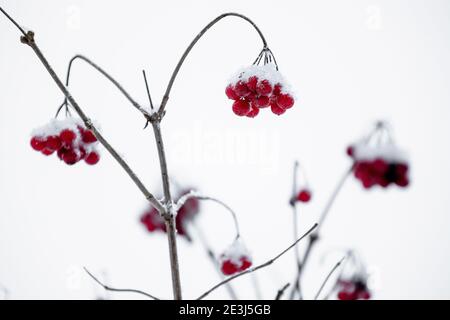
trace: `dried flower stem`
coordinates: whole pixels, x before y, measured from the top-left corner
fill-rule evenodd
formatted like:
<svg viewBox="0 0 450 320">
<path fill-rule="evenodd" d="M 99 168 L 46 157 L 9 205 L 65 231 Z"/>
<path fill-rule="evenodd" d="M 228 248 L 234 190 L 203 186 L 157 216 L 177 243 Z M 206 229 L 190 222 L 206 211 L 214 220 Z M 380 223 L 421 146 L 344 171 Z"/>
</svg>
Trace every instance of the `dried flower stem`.
<svg viewBox="0 0 450 320">
<path fill-rule="evenodd" d="M 313 231 L 315 230 L 318 225 L 316 222 L 305 234 L 304 234 L 292 244 L 277 255 L 273 258 L 269 260 L 264 263 L 252 268 L 246 270 L 242 272 L 232 276 L 221 282 L 217 284 L 201 295 L 196 300 L 200 300 L 204 298 L 212 292 L 223 285 L 233 280 L 246 274 L 249 274 L 270 265 L 280 258 L 282 256 L 291 249 L 296 246 L 298 242 L 299 242 Z"/>
<path fill-rule="evenodd" d="M 160 300 L 160 299 L 150 294 L 140 290 L 132 289 L 123 289 L 113 288 L 109 286 L 104 284 L 97 278 L 85 267 L 83 267 L 83 268 L 88 275 L 96 282 L 106 290 L 108 291 L 117 292 L 127 292 L 139 294 L 143 295 L 154 300 Z"/>
</svg>

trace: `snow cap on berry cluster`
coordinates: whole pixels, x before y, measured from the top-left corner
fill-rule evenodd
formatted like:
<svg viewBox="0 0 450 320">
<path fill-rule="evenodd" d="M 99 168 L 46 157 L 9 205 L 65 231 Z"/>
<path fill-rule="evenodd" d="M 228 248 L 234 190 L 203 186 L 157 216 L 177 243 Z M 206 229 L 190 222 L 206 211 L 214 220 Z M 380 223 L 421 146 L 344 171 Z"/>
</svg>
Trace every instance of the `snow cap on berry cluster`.
<svg viewBox="0 0 450 320">
<path fill-rule="evenodd" d="M 219 259 L 222 264 L 225 261 L 230 261 L 239 268 L 242 266 L 243 262 L 242 258 L 246 258 L 251 260 L 251 256 L 248 250 L 244 245 L 239 239 L 236 239 L 221 255 Z"/>
<path fill-rule="evenodd" d="M 359 142 L 359 143 L 352 145 L 353 151 L 353 156 L 355 160 L 362 161 L 369 161 L 377 159 L 382 159 L 387 162 L 392 163 L 408 163 L 408 158 L 406 152 L 399 148 L 395 145 L 391 143 L 387 143 L 380 145 L 375 146 L 368 144 L 364 142 Z"/>
<path fill-rule="evenodd" d="M 269 63 L 264 65 L 253 65 L 241 68 L 240 70 L 229 79 L 229 83 L 233 85 L 240 81 L 248 81 L 250 77 L 256 76 L 259 80 L 260 79 L 268 80 L 273 86 L 277 84 L 281 84 L 281 93 L 290 94 L 295 99 L 295 95 L 291 88 L 290 84 L 286 81 L 282 74 L 277 70 L 274 64 Z"/>
</svg>

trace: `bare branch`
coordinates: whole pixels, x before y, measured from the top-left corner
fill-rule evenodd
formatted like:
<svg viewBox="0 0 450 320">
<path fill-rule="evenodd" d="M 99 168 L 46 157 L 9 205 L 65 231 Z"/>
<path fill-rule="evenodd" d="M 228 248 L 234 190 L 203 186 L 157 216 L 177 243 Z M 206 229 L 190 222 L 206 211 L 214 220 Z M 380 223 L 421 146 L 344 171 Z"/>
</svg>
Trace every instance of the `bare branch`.
<svg viewBox="0 0 450 320">
<path fill-rule="evenodd" d="M 202 299 L 218 288 L 227 283 L 233 280 L 246 274 L 247 274 L 251 273 L 268 266 L 272 264 L 273 263 L 287 252 L 292 248 L 300 241 L 312 232 L 319 225 L 316 223 L 304 234 L 287 248 L 273 258 L 264 263 L 252 268 L 246 270 L 240 273 L 236 274 L 217 284 L 207 291 L 198 297 L 197 300 L 201 300 Z"/>
<path fill-rule="evenodd" d="M 97 139 L 122 167 L 145 196 L 159 212 L 163 212 L 165 207 L 149 192 L 137 176 L 128 165 L 100 133 L 97 128 L 93 125 L 91 120 L 86 115 L 57 75 L 37 45 L 34 38 L 34 34 L 32 31 L 28 31 L 25 35 L 21 37 L 21 42 L 30 46 L 33 50 L 49 74 L 80 117 L 88 129 L 92 130 Z M 8 18 L 12 22 L 23 32 L 23 31 L 13 19 L 1 8 L 1 12 L 5 14 Z"/>
<path fill-rule="evenodd" d="M 290 283 L 288 283 L 283 286 L 283 287 L 279 289 L 275 298 L 275 300 L 280 300 L 286 289 L 289 287 Z"/>
<path fill-rule="evenodd" d="M 134 99 L 131 96 L 123 87 L 119 82 L 103 69 L 91 60 L 83 55 L 78 54 L 70 59 L 66 75 L 66 87 L 70 86 L 69 85 L 70 78 L 72 66 L 74 61 L 78 59 L 84 61 L 91 66 L 116 86 L 116 87 L 129 101 L 137 110 L 141 112 L 144 116 L 149 117 L 150 113 L 146 110 Z M 67 106 L 67 96 L 64 101 Z"/>
<path fill-rule="evenodd" d="M 132 289 L 123 289 L 113 288 L 108 286 L 104 284 L 98 279 L 85 267 L 83 267 L 83 268 L 90 277 L 107 291 L 120 292 L 127 292 L 139 294 L 143 295 L 154 300 L 160 300 L 160 299 L 150 294 L 140 290 Z"/>
<path fill-rule="evenodd" d="M 174 217 L 176 212 L 173 209 L 173 203 L 170 189 L 170 185 L 167 164 L 160 124 L 161 118 L 157 118 L 151 121 L 159 157 L 161 175 L 164 195 L 164 204 L 166 205 L 166 209 L 161 213 L 164 218 L 167 232 L 169 252 L 172 280 L 172 285 L 174 297 L 175 300 L 182 300 L 182 293 L 179 268 L 176 233 Z"/>
<path fill-rule="evenodd" d="M 239 225 L 236 213 L 227 204 L 220 200 L 216 198 L 200 194 L 196 191 L 192 190 L 190 192 L 180 197 L 174 206 L 174 209 L 177 211 L 184 205 L 186 201 L 192 198 L 199 199 L 197 200 L 211 201 L 216 203 L 220 205 L 226 209 L 232 216 L 234 222 L 236 233 L 236 238 L 237 240 L 240 236 L 240 232 Z"/>
<path fill-rule="evenodd" d="M 314 300 L 317 300 L 319 296 L 329 279 L 332 275 L 338 268 L 346 258 L 346 256 L 344 256 L 331 270 L 326 277 L 315 296 Z"/>
<path fill-rule="evenodd" d="M 264 36 L 260 30 L 254 22 L 247 17 L 241 14 L 235 13 L 224 13 L 213 20 L 203 28 L 200 32 L 192 41 L 186 49 L 175 68 L 170 79 L 164 95 L 158 112 L 161 118 L 163 117 L 166 105 L 169 98 L 169 95 L 177 75 L 183 63 L 190 52 L 195 45 L 199 40 L 211 27 L 224 18 L 230 16 L 234 16 L 243 19 L 251 24 L 255 29 L 258 33 L 263 43 L 264 48 L 268 47 Z"/>
<path fill-rule="evenodd" d="M 4 10 L 1 6 L 0 8 L 0 11 L 17 27 L 24 37 L 25 35 L 26 37 L 26 33 L 25 31 L 11 16 L 5 11 Z"/>
</svg>

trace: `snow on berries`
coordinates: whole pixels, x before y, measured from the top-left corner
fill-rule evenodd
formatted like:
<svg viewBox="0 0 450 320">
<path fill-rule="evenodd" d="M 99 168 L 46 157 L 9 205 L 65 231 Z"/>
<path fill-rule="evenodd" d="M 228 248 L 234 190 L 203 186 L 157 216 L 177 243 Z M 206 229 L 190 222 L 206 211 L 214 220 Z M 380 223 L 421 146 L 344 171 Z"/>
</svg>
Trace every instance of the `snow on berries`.
<svg viewBox="0 0 450 320">
<path fill-rule="evenodd" d="M 252 264 L 252 260 L 250 255 L 248 251 L 240 240 L 236 239 L 221 255 L 219 259 L 221 270 L 224 275 L 232 275 L 236 273 L 244 271 L 249 268 Z"/>
<path fill-rule="evenodd" d="M 73 165 L 82 160 L 90 165 L 94 165 L 99 162 L 100 156 L 97 147 L 98 143 L 96 138 L 92 131 L 88 130 L 80 120 L 70 118 L 63 120 L 59 120 L 55 119 L 40 128 L 33 130 L 30 144 L 33 149 L 47 156 L 56 153 L 58 158 L 68 165 Z"/>
<path fill-rule="evenodd" d="M 177 213 L 175 218 L 175 222 L 177 234 L 184 237 L 190 242 L 191 238 L 188 232 L 188 224 L 196 217 L 200 210 L 199 200 L 195 198 L 189 198 L 179 209 Z M 148 232 L 153 232 L 157 231 L 166 232 L 165 222 L 163 218 L 155 208 L 152 205 L 149 209 L 144 212 L 139 221 L 144 225 Z M 177 196 L 180 197 L 191 191 L 188 190 L 184 190 Z"/>
<path fill-rule="evenodd" d="M 398 147 L 391 143 L 387 143 L 380 145 L 373 145 L 363 142 L 349 146 L 346 153 L 354 160 L 354 165 L 353 172 L 355 177 L 360 180 L 364 188 L 368 189 L 376 185 L 385 188 L 392 184 L 402 187 L 407 187 L 409 184 L 408 170 L 409 166 L 406 155 Z"/>
<path fill-rule="evenodd" d="M 337 284 L 338 286 L 338 292 L 337 296 L 339 300 L 367 300 L 371 298 L 371 294 L 367 286 L 366 280 L 362 278 L 353 278 L 355 279 L 345 280 L 340 279 Z"/>
<path fill-rule="evenodd" d="M 293 106 L 295 101 L 293 94 L 289 86 L 275 66 L 269 63 L 262 65 L 253 65 L 242 69 L 230 80 L 225 92 L 228 98 L 234 101 L 232 105 L 232 109 L 235 114 L 239 116 L 256 117 L 261 109 L 270 107 L 271 111 L 276 115 L 280 115 Z"/>
</svg>

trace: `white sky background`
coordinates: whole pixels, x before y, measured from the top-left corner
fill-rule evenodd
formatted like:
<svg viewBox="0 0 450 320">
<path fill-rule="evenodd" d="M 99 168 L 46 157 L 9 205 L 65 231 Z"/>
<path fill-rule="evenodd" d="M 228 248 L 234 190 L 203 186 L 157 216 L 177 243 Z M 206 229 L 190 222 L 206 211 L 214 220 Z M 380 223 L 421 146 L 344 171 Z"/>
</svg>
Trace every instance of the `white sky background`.
<svg viewBox="0 0 450 320">
<path fill-rule="evenodd" d="M 411 187 L 406 191 L 397 189 L 363 191 L 359 183 L 351 179 L 336 202 L 323 229 L 323 240 L 316 248 L 306 274 L 305 291 L 312 298 L 325 275 L 340 256 L 337 250 L 349 247 L 359 249 L 372 271 L 375 299 L 450 298 L 449 202 L 450 176 L 449 127 L 450 80 L 450 3 L 446 1 L 220 1 L 8 1 L 0 2 L 20 23 L 36 32 L 36 40 L 59 75 L 63 76 L 70 57 L 79 52 L 87 55 L 115 76 L 140 101 L 147 103 L 141 69 L 147 69 L 154 100 L 160 101 L 171 72 L 186 46 L 206 23 L 221 13 L 233 10 L 250 16 L 262 30 L 279 63 L 280 69 L 295 89 L 300 101 L 280 118 L 265 110 L 255 120 L 235 117 L 224 91 L 227 79 L 240 67 L 251 63 L 261 50 L 261 41 L 248 23 L 232 17 L 221 21 L 198 43 L 185 63 L 174 86 L 162 128 L 168 154 L 169 171 L 181 184 L 198 186 L 204 193 L 221 198 L 237 211 L 246 245 L 251 249 L 256 263 L 265 261 L 292 242 L 291 210 L 287 203 L 290 191 L 293 159 L 299 159 L 305 167 L 314 193 L 314 200 L 302 213 L 301 231 L 315 223 L 326 200 L 349 161 L 344 152 L 347 145 L 362 135 L 377 118 L 387 119 L 392 124 L 397 142 L 411 153 Z M 31 50 L 18 42 L 18 31 L 1 15 L 0 26 L 0 280 L 10 291 L 10 298 L 27 299 L 35 298 L 90 299 L 101 292 L 79 268 L 85 265 L 96 273 L 106 270 L 110 285 L 143 289 L 163 298 L 172 297 L 166 236 L 146 234 L 138 220 L 146 201 L 132 182 L 105 150 L 99 165 L 90 168 L 82 163 L 69 168 L 54 157 L 47 158 L 29 148 L 29 131 L 49 121 L 63 97 Z M 89 116 L 101 123 L 103 133 L 125 158 L 152 191 L 159 191 L 159 167 L 151 129 L 143 130 L 144 120 L 108 82 L 82 62 L 76 62 L 70 90 Z M 219 280 L 202 249 L 179 240 L 183 296 L 194 298 Z M 218 252 L 233 239 L 232 220 L 221 207 L 205 203 L 199 221 Z M 264 297 L 271 300 L 280 286 L 294 278 L 294 260 L 292 252 L 258 274 Z M 234 282 L 241 298 L 254 298 L 249 276 Z M 216 291 L 210 298 L 228 298 L 224 289 Z M 134 295 L 116 294 L 115 298 L 141 298 Z"/>
</svg>

